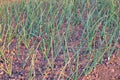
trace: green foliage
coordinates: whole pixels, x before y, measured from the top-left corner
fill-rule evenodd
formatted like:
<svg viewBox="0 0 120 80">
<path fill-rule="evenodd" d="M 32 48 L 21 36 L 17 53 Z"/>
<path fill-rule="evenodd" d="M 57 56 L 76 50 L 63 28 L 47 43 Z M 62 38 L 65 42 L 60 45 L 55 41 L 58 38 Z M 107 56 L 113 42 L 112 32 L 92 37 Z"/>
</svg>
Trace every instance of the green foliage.
<svg viewBox="0 0 120 80">
<path fill-rule="evenodd" d="M 37 0 L 39 1 L 30 0 L 27 4 L 24 0 L 20 2 L 22 3 L 14 3 L 10 5 L 7 5 L 0 7 L 0 24 L 2 24 L 5 28 L 3 32 L 5 34 L 0 34 L 0 36 L 4 37 L 6 33 L 6 39 L 4 43 L 8 43 L 4 45 L 7 46 L 7 44 L 11 43 L 13 37 L 16 37 L 18 40 L 18 47 L 20 44 L 20 42 L 24 42 L 24 43 L 27 47 L 30 53 L 27 58 L 24 65 L 24 67 L 26 63 L 31 54 L 32 55 L 34 54 L 30 51 L 33 51 L 37 49 L 32 49 L 33 47 L 29 49 L 29 45 L 27 41 L 33 37 L 37 37 L 37 39 L 40 35 L 42 39 L 41 42 L 41 46 L 37 47 L 39 51 L 40 49 L 48 62 L 50 67 L 53 69 L 54 63 L 53 63 L 56 58 L 59 54 L 62 48 L 65 56 L 64 59 L 67 65 L 70 58 L 68 55 L 69 51 L 68 50 L 68 45 L 67 45 L 69 42 L 70 36 L 74 31 L 71 32 L 70 29 L 73 29 L 76 25 L 77 27 L 81 23 L 84 29 L 83 30 L 83 34 L 81 35 L 80 42 L 81 43 L 79 46 L 75 46 L 78 48 L 72 48 L 74 51 L 75 55 L 77 55 L 77 57 L 75 57 L 76 63 L 76 69 L 71 75 L 73 76 L 69 76 L 68 79 L 73 78 L 76 80 L 83 74 L 87 75 L 97 64 L 102 62 L 103 57 L 105 53 L 108 53 L 108 57 L 109 59 L 111 55 L 114 48 L 111 48 L 112 42 L 116 42 L 119 35 L 120 25 L 119 20 L 118 18 L 120 14 L 119 10 L 120 6 L 117 5 L 119 5 L 119 1 L 115 0 L 58 0 Z M 80 74 L 78 73 L 79 57 L 78 57 L 82 50 L 82 46 L 83 48 L 85 44 L 87 46 L 84 52 L 85 55 L 87 53 L 91 55 L 95 54 L 94 59 L 90 55 L 89 57 L 88 64 L 87 62 L 86 66 Z M 66 23 L 65 28 L 66 28 L 64 32 L 60 33 L 61 29 L 61 26 L 65 23 Z M 52 54 L 52 61 L 50 61 L 48 57 L 51 52 Z M 90 66 L 90 59 L 93 59 L 93 63 Z M 98 46 L 96 47 L 92 46 L 97 42 Z M 99 38 L 97 41 L 96 39 L 96 34 Z M 37 40 L 35 40 L 34 45 L 36 45 Z M 101 30 L 100 26 L 102 26 Z M 32 66 L 33 68 L 33 64 L 31 64 Z"/>
</svg>

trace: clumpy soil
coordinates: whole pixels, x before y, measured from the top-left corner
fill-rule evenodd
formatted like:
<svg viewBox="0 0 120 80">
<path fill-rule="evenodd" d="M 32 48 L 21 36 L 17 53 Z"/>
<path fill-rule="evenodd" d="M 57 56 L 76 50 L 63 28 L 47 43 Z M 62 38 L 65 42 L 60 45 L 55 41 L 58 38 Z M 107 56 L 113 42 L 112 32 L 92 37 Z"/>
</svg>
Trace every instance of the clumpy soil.
<svg viewBox="0 0 120 80">
<path fill-rule="evenodd" d="M 113 54 L 111 58 L 108 62 L 101 64 L 97 65 L 95 69 L 93 70 L 92 71 L 89 75 L 85 76 L 84 77 L 82 80 L 120 80 L 120 50 L 116 50 L 118 51 L 115 51 L 114 56 Z"/>
</svg>

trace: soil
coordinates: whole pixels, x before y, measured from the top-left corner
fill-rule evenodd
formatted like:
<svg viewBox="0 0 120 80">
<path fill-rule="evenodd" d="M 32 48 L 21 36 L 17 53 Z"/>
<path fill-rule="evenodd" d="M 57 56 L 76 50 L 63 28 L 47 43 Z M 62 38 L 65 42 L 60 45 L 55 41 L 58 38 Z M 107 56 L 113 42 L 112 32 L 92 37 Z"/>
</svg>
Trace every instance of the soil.
<svg viewBox="0 0 120 80">
<path fill-rule="evenodd" d="M 79 27 L 71 29 L 71 30 L 75 30 L 74 35 L 73 33 L 71 37 L 70 35 L 70 39 L 68 43 L 69 53 L 66 53 L 67 55 L 68 56 L 64 55 L 64 53 L 61 49 L 59 55 L 53 60 L 52 55 L 53 54 L 49 54 L 48 56 L 48 60 L 46 59 L 44 54 L 43 51 L 37 50 L 38 49 L 32 50 L 35 48 L 30 48 L 34 46 L 33 45 L 32 43 L 36 40 L 39 42 L 35 44 L 37 44 L 39 43 L 41 39 L 40 38 L 32 37 L 30 40 L 30 44 L 29 49 L 31 49 L 32 53 L 29 53 L 29 51 L 24 42 L 21 42 L 19 47 L 17 44 L 18 44 L 18 40 L 15 38 L 13 38 L 11 43 L 10 45 L 10 49 L 8 50 L 4 50 L 4 54 L 8 61 L 11 60 L 13 60 L 12 67 L 12 73 L 10 77 L 5 71 L 3 71 L 0 67 L 0 80 L 39 80 L 67 80 L 69 76 L 69 80 L 73 80 L 72 76 L 70 79 L 69 75 L 70 77 L 76 69 L 76 59 L 74 58 L 75 54 L 72 50 L 71 48 L 72 48 L 79 45 L 80 43 L 79 39 L 80 39 L 81 36 L 79 36 L 83 33 L 82 31 L 83 29 L 80 23 Z M 81 77 L 80 76 L 78 80 L 120 80 L 120 40 L 118 37 L 118 41 L 119 42 L 115 43 L 116 48 L 109 61 L 106 57 L 103 59 L 103 63 L 102 64 L 98 64 L 89 74 L 85 76 L 84 73 Z M 90 54 L 79 54 L 77 57 L 79 58 L 78 71 L 79 75 L 81 73 L 88 61 Z M 4 59 L 0 56 L 0 66 L 5 69 L 7 70 Z M 61 35 L 63 35 L 65 28 L 64 23 L 60 31 Z M 54 65 L 53 67 L 50 67 L 50 63 L 48 62 L 52 62 L 52 60 Z M 64 57 L 68 57 L 68 60 L 64 61 Z M 11 62 L 7 62 L 7 66 L 9 66 L 9 63 Z M 84 46 L 82 50 L 86 49 L 85 48 L 85 46 Z M 30 55 L 29 57 L 27 56 Z M 1 45 L 0 47 L 1 49 Z M 34 47 L 36 47 L 35 45 Z M 93 56 L 92 54 L 91 56 Z M 92 63 L 92 60 L 91 61 Z"/>
<path fill-rule="evenodd" d="M 95 69 L 93 70 L 92 71 L 89 75 L 85 76 L 84 76 L 82 80 L 120 80 L 120 50 L 116 50 L 118 51 L 115 51 L 114 56 L 113 54 L 111 58 L 108 62 L 101 64 L 97 65 Z"/>
<path fill-rule="evenodd" d="M 29 48 L 29 49 L 33 51 L 30 54 L 29 51 L 23 42 L 21 42 L 19 47 L 17 46 L 18 40 L 15 38 L 13 38 L 8 50 L 4 50 L 4 54 L 7 60 L 9 61 L 12 59 L 13 59 L 12 68 L 12 75 L 10 76 L 5 72 L 1 69 L 0 70 L 0 80 L 28 80 L 29 78 L 32 80 L 67 80 L 68 78 L 69 77 L 70 80 L 73 80 L 72 76 L 71 79 L 69 76 L 72 75 L 73 73 L 76 69 L 76 59 L 74 58 L 75 54 L 71 49 L 71 48 L 76 46 L 80 44 L 79 42 L 79 38 L 78 40 L 74 38 L 80 37 L 75 34 L 79 32 L 82 28 L 78 27 L 80 28 L 77 28 L 75 33 L 73 35 L 75 36 L 71 36 L 71 39 L 68 44 L 69 50 L 69 54 L 68 52 L 67 56 L 64 54 L 62 50 L 60 52 L 58 56 L 53 60 L 51 52 L 48 56 L 48 60 L 46 59 L 44 54 L 43 51 L 37 50 L 33 50 L 35 48 L 30 48 L 31 47 L 33 47 L 33 45 L 32 43 L 37 40 L 41 40 L 39 36 L 39 39 L 35 37 L 32 37 L 30 41 L 30 46 Z M 120 43 L 119 44 L 120 39 L 119 38 L 117 43 L 115 43 L 116 48 L 110 60 L 106 60 L 106 58 L 103 59 L 103 63 L 102 64 L 98 64 L 91 72 L 91 73 L 86 76 L 84 74 L 77 80 L 120 80 Z M 87 64 L 90 54 L 82 54 L 82 53 L 78 55 L 79 59 L 78 70 L 79 75 L 85 67 L 86 63 Z M 1 56 L 0 59 L 0 66 L 5 69 L 7 70 L 7 68 L 5 66 L 5 62 L 3 58 Z M 68 58 L 67 62 L 64 61 L 64 56 L 69 57 Z M 51 67 L 49 62 L 52 62 L 52 60 L 54 65 L 53 68 Z M 10 62 L 8 62 L 7 65 L 8 67 Z M 92 61 L 93 60 L 89 61 L 92 62 Z M 62 26 L 62 28 L 61 31 L 63 28 Z M 27 56 L 30 55 L 29 57 Z M 37 42 L 36 44 L 38 44 Z M 93 56 L 92 54 L 91 56 Z M 34 59 L 34 63 L 33 61 Z M 77 31 L 78 29 L 78 32 Z"/>
</svg>

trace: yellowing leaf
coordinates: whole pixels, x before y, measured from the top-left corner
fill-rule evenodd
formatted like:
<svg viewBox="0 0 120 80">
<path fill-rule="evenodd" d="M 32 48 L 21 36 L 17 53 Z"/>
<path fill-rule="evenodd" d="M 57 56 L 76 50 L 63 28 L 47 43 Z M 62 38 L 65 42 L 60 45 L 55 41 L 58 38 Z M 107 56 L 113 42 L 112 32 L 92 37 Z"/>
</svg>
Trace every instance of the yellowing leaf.
<svg viewBox="0 0 120 80">
<path fill-rule="evenodd" d="M 2 25 L 0 23 L 0 44 L 2 41 L 1 35 L 3 34 L 1 34 L 2 32 Z"/>
<path fill-rule="evenodd" d="M 0 34 L 2 31 L 2 25 L 0 23 Z"/>
</svg>

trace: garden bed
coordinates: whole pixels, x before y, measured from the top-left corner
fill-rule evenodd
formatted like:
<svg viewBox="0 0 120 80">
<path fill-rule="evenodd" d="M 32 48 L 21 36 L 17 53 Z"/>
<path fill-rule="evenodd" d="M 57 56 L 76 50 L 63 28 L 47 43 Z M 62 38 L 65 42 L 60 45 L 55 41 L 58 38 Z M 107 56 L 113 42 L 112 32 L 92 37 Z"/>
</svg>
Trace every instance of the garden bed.
<svg viewBox="0 0 120 80">
<path fill-rule="evenodd" d="M 77 0 L 76 1 L 70 0 L 61 1 L 63 0 L 46 1 L 36 0 L 37 1 L 28 0 L 27 4 L 25 0 L 13 3 L 11 3 L 5 5 L 1 5 L 0 10 L 0 79 L 3 80 L 9 80 L 7 79 L 14 80 L 112 80 L 119 80 L 120 78 L 120 49 L 120 36 L 119 9 L 118 4 L 119 6 L 119 1 L 104 1 L 100 0 L 100 1 L 93 4 L 92 0 L 81 1 Z"/>
</svg>

